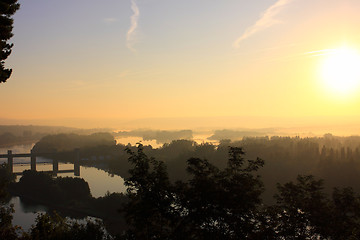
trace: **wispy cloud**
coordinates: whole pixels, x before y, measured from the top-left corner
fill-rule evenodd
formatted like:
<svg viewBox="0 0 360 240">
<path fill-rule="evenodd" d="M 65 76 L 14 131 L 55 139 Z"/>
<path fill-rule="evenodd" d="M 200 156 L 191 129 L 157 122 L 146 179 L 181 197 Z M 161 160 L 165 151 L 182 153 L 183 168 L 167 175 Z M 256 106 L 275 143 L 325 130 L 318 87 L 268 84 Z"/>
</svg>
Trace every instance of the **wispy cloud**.
<svg viewBox="0 0 360 240">
<path fill-rule="evenodd" d="M 295 53 L 291 55 L 287 55 L 278 57 L 256 59 L 255 63 L 256 62 L 262 61 L 265 62 L 286 61 L 290 61 L 291 60 L 305 57 L 307 58 L 311 58 L 315 57 L 332 55 L 337 53 L 340 51 L 337 49 L 321 49 L 323 50 L 318 50 L 301 53 Z"/>
<path fill-rule="evenodd" d="M 267 9 L 265 11 L 261 16 L 256 22 L 255 24 L 246 29 L 246 30 L 233 44 L 234 48 L 238 48 L 241 42 L 246 39 L 260 31 L 270 27 L 271 26 L 280 22 L 280 21 L 275 18 L 281 11 L 285 5 L 289 4 L 292 0 L 279 0 Z"/>
<path fill-rule="evenodd" d="M 135 32 L 137 28 L 138 24 L 138 19 L 140 14 L 139 9 L 136 3 L 136 0 L 131 0 L 131 8 L 133 12 L 132 16 L 130 18 L 131 24 L 126 36 L 127 42 L 127 47 L 132 51 L 136 52 L 136 49 L 132 46 L 134 46 L 136 40 L 135 36 Z"/>
<path fill-rule="evenodd" d="M 306 55 L 311 57 L 314 57 L 326 55 L 330 55 L 336 53 L 337 50 L 335 49 L 322 49 L 324 50 L 319 50 L 307 52 L 302 55 Z"/>
</svg>

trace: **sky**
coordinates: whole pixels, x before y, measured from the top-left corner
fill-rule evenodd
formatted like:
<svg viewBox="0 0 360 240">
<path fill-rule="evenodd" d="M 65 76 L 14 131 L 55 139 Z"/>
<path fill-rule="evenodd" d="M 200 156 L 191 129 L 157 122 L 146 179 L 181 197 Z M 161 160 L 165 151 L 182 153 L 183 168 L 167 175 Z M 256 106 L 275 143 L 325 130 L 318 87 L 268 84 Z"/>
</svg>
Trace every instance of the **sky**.
<svg viewBox="0 0 360 240">
<path fill-rule="evenodd" d="M 224 127 L 262 127 L 333 123 L 344 124 L 355 123 L 360 120 L 360 90 L 358 85 L 360 73 L 345 68 L 353 63 L 357 67 L 357 60 L 350 61 L 348 54 L 343 58 L 337 57 L 334 64 L 323 65 L 344 48 L 357 56 L 360 40 L 360 0 L 228 0 L 224 1 L 208 0 L 79 0 L 75 1 L 34 0 L 30 1 L 20 0 L 21 7 L 14 17 L 13 51 L 5 65 L 13 69 L 12 77 L 4 84 L 0 84 L 0 97 L 1 107 L 0 124 L 50 124 L 83 127 L 106 127 L 110 126 L 173 128 L 211 126 Z M 339 75 L 340 80 L 323 79 L 328 75 Z M 346 67 L 337 67 L 345 62 Z M 350 79 L 352 84 L 343 83 Z M 348 77 L 344 71 L 352 73 Z M 354 130 L 360 132 L 360 128 Z"/>
</svg>

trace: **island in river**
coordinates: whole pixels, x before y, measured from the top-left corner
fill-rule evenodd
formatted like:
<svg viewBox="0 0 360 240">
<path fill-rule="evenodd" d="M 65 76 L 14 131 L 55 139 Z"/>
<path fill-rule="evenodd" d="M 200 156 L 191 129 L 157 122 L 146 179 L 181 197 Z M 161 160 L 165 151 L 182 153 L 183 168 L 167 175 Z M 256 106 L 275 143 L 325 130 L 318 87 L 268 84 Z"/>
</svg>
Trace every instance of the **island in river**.
<svg viewBox="0 0 360 240">
<path fill-rule="evenodd" d="M 120 234 L 124 229 L 125 224 L 123 216 L 119 211 L 127 200 L 127 197 L 122 193 L 107 193 L 105 196 L 96 198 L 91 195 L 89 185 L 83 178 L 59 177 L 55 178 L 48 173 L 26 170 L 18 182 L 10 184 L 9 191 L 13 196 L 18 196 L 23 199 L 47 206 L 49 208 L 65 214 L 70 217 L 84 216 L 90 216 L 102 219 L 108 231 L 113 234 Z"/>
</svg>

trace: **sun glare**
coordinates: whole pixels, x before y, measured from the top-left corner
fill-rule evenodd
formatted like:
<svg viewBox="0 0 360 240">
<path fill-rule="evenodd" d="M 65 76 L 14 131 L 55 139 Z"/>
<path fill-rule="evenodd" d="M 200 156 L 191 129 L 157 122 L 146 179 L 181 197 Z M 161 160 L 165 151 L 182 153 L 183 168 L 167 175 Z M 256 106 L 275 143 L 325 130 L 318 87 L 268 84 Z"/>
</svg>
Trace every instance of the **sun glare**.
<svg viewBox="0 0 360 240">
<path fill-rule="evenodd" d="M 325 55 L 327 56 L 322 65 L 320 71 L 322 79 L 326 88 L 334 93 L 344 96 L 348 95 L 353 92 L 359 87 L 360 79 L 360 56 L 358 52 L 354 49 L 346 48 L 341 48 L 337 49 L 331 50 Z"/>
</svg>

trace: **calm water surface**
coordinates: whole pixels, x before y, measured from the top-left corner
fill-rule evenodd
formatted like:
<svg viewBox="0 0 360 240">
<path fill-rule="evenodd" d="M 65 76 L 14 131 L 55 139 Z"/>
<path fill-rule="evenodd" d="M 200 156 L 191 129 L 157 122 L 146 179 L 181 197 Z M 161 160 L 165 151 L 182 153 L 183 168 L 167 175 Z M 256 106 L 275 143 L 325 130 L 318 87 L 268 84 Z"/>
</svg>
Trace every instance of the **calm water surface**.
<svg viewBox="0 0 360 240">
<path fill-rule="evenodd" d="M 124 180 L 120 177 L 115 175 L 110 175 L 104 171 L 91 167 L 86 167 L 80 166 L 80 178 L 82 178 L 89 183 L 90 190 L 93 197 L 98 197 L 103 196 L 108 192 L 125 192 Z M 45 206 L 32 203 L 25 202 L 18 197 L 13 197 L 9 204 L 13 204 L 15 210 L 13 224 L 21 226 L 24 230 L 28 230 L 34 222 L 34 221 L 38 213 L 44 213 L 48 210 Z M 30 158 L 14 158 L 14 172 L 21 172 L 30 168 Z M 13 153 L 29 153 L 34 144 L 28 145 L 20 145 L 4 148 L 0 148 L 0 154 L 6 154 L 8 149 L 13 151 Z M 52 159 L 37 157 L 37 171 L 52 171 Z M 68 170 L 73 169 L 73 164 L 67 164 L 59 163 L 59 170 Z M 73 173 L 63 173 L 57 175 L 63 177 L 75 177 Z M 0 162 L 7 162 L 7 159 L 0 159 Z M 18 176 L 17 181 L 19 180 L 20 176 Z"/>
</svg>

